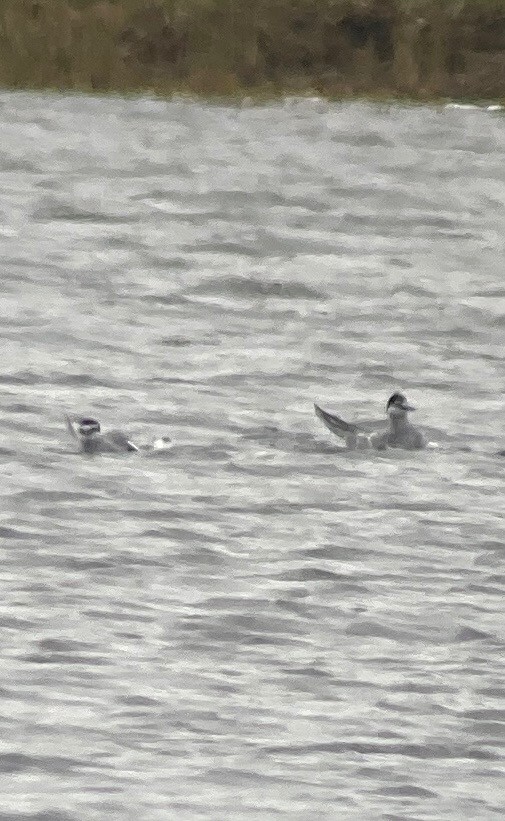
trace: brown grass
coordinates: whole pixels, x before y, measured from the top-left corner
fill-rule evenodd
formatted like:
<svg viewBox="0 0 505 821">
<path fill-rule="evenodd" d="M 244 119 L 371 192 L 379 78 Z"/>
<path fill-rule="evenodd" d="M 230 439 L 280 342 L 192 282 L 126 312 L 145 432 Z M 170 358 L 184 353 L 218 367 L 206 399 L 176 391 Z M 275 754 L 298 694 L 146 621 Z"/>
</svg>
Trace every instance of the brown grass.
<svg viewBox="0 0 505 821">
<path fill-rule="evenodd" d="M 203 95 L 226 95 L 315 91 L 332 96 L 359 94 L 420 97 L 464 97 L 505 98 L 505 0 L 287 0 L 33 0 L 0 0 L 0 85 L 7 87 L 127 91 L 149 90 L 166 95 L 178 90 Z"/>
</svg>

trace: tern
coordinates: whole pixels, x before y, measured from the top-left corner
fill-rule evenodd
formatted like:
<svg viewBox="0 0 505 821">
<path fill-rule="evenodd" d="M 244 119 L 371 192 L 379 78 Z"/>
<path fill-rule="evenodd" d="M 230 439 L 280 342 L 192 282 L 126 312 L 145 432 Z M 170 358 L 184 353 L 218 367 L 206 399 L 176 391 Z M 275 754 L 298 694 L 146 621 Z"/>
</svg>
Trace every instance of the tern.
<svg viewBox="0 0 505 821">
<path fill-rule="evenodd" d="M 318 406 L 314 405 L 316 414 L 330 431 L 339 437 L 345 440 L 347 449 L 351 450 L 372 448 L 378 450 L 384 450 L 388 448 L 400 448 L 408 450 L 417 450 L 425 448 L 427 443 L 423 433 L 408 421 L 408 414 L 416 409 L 409 404 L 404 394 L 396 392 L 389 399 L 386 406 L 386 412 L 389 422 L 388 429 L 374 432 L 370 434 L 355 424 L 346 422 L 336 415 L 329 413 Z"/>
</svg>

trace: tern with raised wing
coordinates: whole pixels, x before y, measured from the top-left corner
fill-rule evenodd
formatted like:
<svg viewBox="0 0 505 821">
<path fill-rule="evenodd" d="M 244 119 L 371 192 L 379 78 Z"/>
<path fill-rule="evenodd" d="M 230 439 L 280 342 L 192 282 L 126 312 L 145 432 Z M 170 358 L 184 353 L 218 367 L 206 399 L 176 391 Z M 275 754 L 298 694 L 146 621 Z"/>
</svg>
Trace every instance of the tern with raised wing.
<svg viewBox="0 0 505 821">
<path fill-rule="evenodd" d="M 70 415 L 66 414 L 65 417 L 68 431 L 73 438 L 79 441 L 82 452 L 88 454 L 137 452 L 139 449 L 135 444 L 131 442 L 125 433 L 119 430 L 112 430 L 107 433 L 102 433 L 100 423 L 94 418 L 90 417 L 78 418 L 76 425 Z"/>
<path fill-rule="evenodd" d="M 346 422 L 338 416 L 322 409 L 318 405 L 314 405 L 316 414 L 330 431 L 345 441 L 348 450 L 369 449 L 384 450 L 388 448 L 400 448 L 410 450 L 418 450 L 426 447 L 426 440 L 421 431 L 409 422 L 408 414 L 416 409 L 409 404 L 405 395 L 396 391 L 389 399 L 386 406 L 386 413 L 389 424 L 387 429 L 368 433 L 355 424 Z"/>
</svg>

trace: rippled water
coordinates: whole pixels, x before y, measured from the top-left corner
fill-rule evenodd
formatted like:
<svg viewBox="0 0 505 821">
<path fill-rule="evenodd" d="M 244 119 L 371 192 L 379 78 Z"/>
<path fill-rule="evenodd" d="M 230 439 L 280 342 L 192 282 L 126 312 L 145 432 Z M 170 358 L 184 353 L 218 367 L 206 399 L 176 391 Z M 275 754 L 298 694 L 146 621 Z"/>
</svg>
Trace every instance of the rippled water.
<svg viewBox="0 0 505 821">
<path fill-rule="evenodd" d="M 504 448 L 505 330 L 505 125 L 502 113 L 294 101 L 259 108 L 75 96 L 4 94 L 0 97 L 1 411 L 1 821 L 85 821 L 101 819 L 499 819 L 504 808 L 504 460 L 495 453 Z M 343 454 L 313 414 L 313 400 L 351 419 L 381 417 L 388 394 L 400 387 L 419 408 L 416 420 L 440 446 L 435 451 Z M 62 411 L 96 414 L 105 427 L 123 426 L 137 443 L 169 434 L 175 445 L 168 453 L 90 458 L 77 454 L 62 422 Z"/>
</svg>

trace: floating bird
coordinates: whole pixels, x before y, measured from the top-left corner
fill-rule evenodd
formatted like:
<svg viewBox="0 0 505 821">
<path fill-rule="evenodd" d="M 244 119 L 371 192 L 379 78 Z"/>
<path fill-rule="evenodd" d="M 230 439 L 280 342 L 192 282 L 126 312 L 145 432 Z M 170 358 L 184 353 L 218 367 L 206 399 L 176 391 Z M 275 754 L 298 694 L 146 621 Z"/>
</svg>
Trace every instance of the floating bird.
<svg viewBox="0 0 505 821">
<path fill-rule="evenodd" d="M 411 450 L 422 449 L 426 447 L 426 440 L 421 431 L 408 422 L 408 413 L 414 410 L 402 393 L 396 392 L 389 399 L 386 406 L 386 411 L 389 421 L 389 429 L 369 434 L 355 424 L 346 422 L 337 416 L 321 409 L 318 405 L 314 405 L 316 414 L 330 431 L 339 437 L 345 440 L 347 449 L 352 450 L 373 448 L 381 451 L 390 447 Z"/>
<path fill-rule="evenodd" d="M 80 442 L 82 452 L 90 454 L 103 453 L 115 453 L 138 452 L 139 448 L 129 440 L 126 434 L 119 430 L 112 430 L 107 433 L 102 433 L 100 424 L 96 419 L 89 417 L 80 418 L 76 428 L 70 415 L 66 414 L 65 417 L 68 431 L 72 437 Z"/>
</svg>

